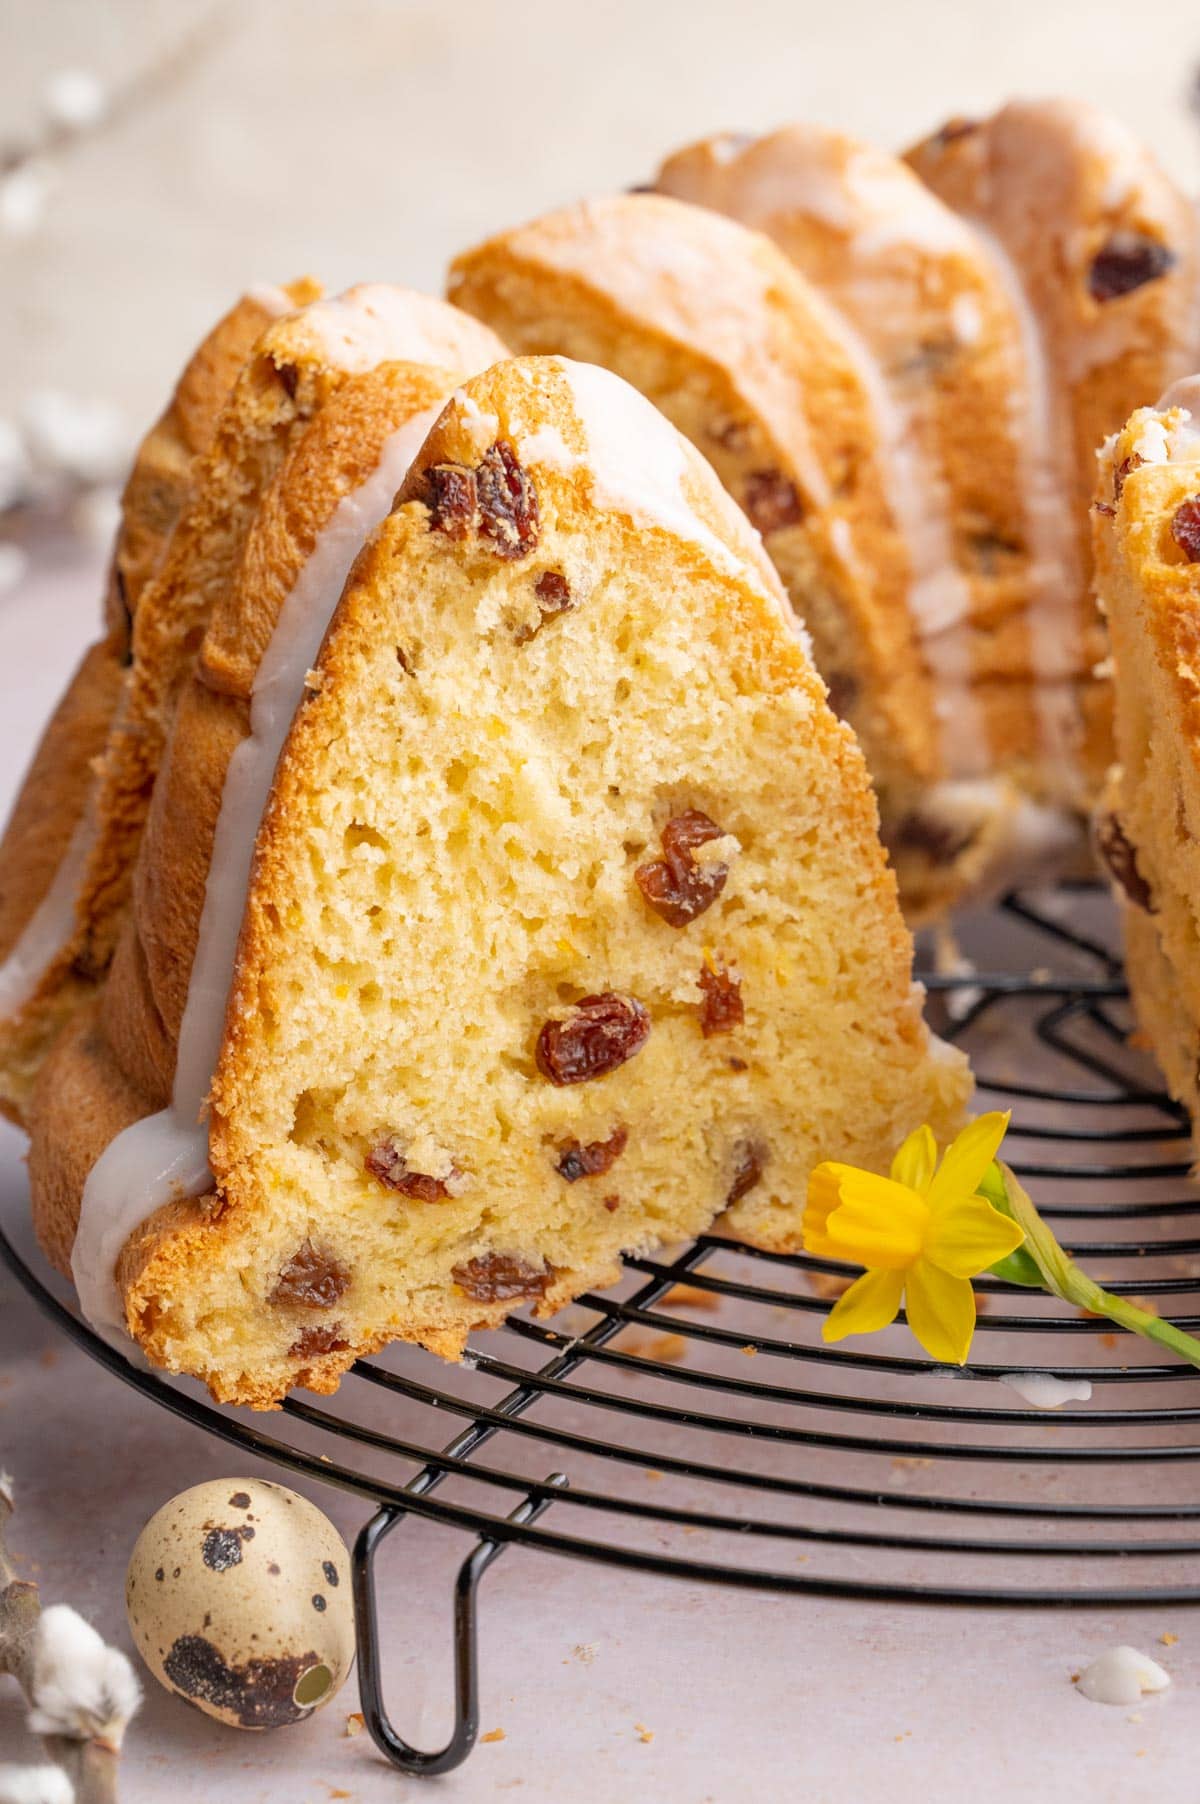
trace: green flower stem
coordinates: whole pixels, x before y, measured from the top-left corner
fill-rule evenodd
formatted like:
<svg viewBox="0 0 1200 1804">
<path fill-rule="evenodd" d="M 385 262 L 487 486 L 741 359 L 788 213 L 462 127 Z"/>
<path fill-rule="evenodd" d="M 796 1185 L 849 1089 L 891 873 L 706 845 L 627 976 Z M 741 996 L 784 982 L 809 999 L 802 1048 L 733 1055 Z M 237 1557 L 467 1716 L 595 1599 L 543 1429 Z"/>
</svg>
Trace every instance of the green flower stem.
<svg viewBox="0 0 1200 1804">
<path fill-rule="evenodd" d="M 1194 1366 L 1200 1369 L 1200 1341 L 1128 1300 L 1109 1293 L 1089 1279 L 1061 1247 L 1010 1168 L 997 1161 L 997 1168 L 1003 1181 L 1004 1209 L 1025 1232 L 1025 1243 L 1014 1258 L 1027 1253 L 1036 1267 L 1047 1290 L 1062 1300 L 1113 1322 L 1172 1351 Z M 993 1202 L 998 1201 L 991 1186 L 981 1186 Z M 1001 1276 L 1016 1276 L 997 1267 Z"/>
</svg>

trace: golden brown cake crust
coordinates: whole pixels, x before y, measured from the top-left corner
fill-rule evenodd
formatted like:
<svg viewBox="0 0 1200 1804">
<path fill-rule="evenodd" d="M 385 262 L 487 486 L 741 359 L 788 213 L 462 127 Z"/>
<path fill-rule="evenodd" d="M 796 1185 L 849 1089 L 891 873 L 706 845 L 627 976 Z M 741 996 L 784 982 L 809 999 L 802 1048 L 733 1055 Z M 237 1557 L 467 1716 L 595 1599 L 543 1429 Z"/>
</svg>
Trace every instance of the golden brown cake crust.
<svg viewBox="0 0 1200 1804">
<path fill-rule="evenodd" d="M 910 978 L 911 945 L 896 908 L 894 883 L 878 846 L 874 805 L 854 738 L 823 708 L 820 684 L 783 616 L 770 570 L 749 530 L 699 460 L 683 459 L 683 502 L 698 523 L 684 532 L 674 520 L 628 519 L 625 499 L 601 493 L 562 365 L 529 362 L 502 366 L 466 385 L 425 444 L 392 515 L 358 561 L 319 658 L 310 692 L 293 725 L 262 828 L 213 1098 L 209 1156 L 220 1187 L 216 1197 L 163 1210 L 127 1243 L 119 1268 L 130 1326 L 154 1360 L 201 1373 L 217 1396 L 268 1407 L 294 1382 L 329 1390 L 354 1357 L 399 1334 L 453 1356 L 472 1326 L 498 1322 L 514 1304 L 511 1295 L 485 1302 L 433 1278 L 402 1308 L 373 1301 L 362 1273 L 383 1269 L 379 1248 L 364 1265 L 363 1249 L 379 1231 L 381 1194 L 346 1166 L 345 1138 L 355 1131 L 314 1094 L 280 1103 L 279 1085 L 310 1084 L 292 1070 L 306 1062 L 307 1009 L 334 1028 L 324 929 L 307 913 L 311 883 L 330 884 L 328 908 L 348 907 L 373 866 L 371 811 L 388 799 L 378 778 L 355 802 L 349 772 L 370 768 L 366 735 L 378 729 L 382 695 L 392 696 L 403 728 L 388 738 L 402 749 L 415 729 L 408 669 L 415 671 L 437 719 L 455 694 L 465 701 L 467 670 L 444 691 L 439 686 L 440 663 L 423 649 L 465 583 L 472 617 L 488 622 L 496 657 L 513 657 L 504 644 L 543 646 L 536 656 L 555 657 L 551 633 L 576 619 L 570 609 L 550 628 L 532 605 L 532 578 L 480 540 L 477 548 L 433 527 L 428 472 L 441 466 L 474 468 L 498 438 L 529 447 L 530 471 L 539 496 L 542 539 L 530 555 L 539 570 L 546 559 L 585 557 L 591 533 L 600 539 L 594 571 L 646 571 L 646 628 L 676 634 L 688 624 L 677 612 L 689 590 L 722 599 L 703 603 L 723 658 L 755 677 L 739 678 L 730 693 L 753 698 L 765 733 L 780 707 L 803 733 L 806 758 L 838 806 L 820 808 L 827 853 L 817 856 L 815 873 L 829 861 L 872 942 L 865 994 L 858 999 L 859 962 L 841 970 L 832 943 L 821 953 L 834 1023 L 852 1014 L 872 1045 L 869 1085 L 878 1119 L 845 1122 L 846 1152 L 874 1153 L 925 1114 L 947 1127 L 958 1116 L 966 1081 L 960 1060 L 932 1054 Z M 45 1242 L 61 1256 L 80 1180 L 109 1134 L 157 1100 L 129 1083 L 136 1064 L 161 1098 L 165 1072 L 155 1061 L 170 1046 L 183 995 L 169 969 L 190 963 L 187 920 L 196 916 L 208 834 L 226 758 L 207 712 L 221 710 L 244 730 L 244 702 L 196 680 L 179 710 L 140 861 L 137 919 L 147 956 L 114 967 L 103 1019 L 76 1027 L 57 1050 L 40 1091 L 31 1170 Z M 355 1278 L 339 1301 L 327 1351 L 279 1351 L 296 1330 L 270 1301 L 272 1278 L 312 1208 L 308 1233 L 314 1238 L 343 1236 Z M 738 915 L 722 926 L 715 914 L 687 937 L 645 915 L 633 890 L 639 958 L 670 961 L 678 999 L 662 1018 L 650 1045 L 693 1044 L 726 1053 L 689 1027 L 696 979 L 682 976 L 714 934 L 719 955 Z M 539 1292 L 539 1307 L 553 1308 L 586 1285 L 609 1281 L 625 1233 L 643 1241 L 647 1227 L 598 1211 L 599 1195 L 588 1198 L 552 1179 L 568 1203 L 592 1220 L 584 1263 L 558 1266 Z M 772 1244 L 794 1244 L 801 1185 L 781 1196 L 748 1190 L 731 1213 L 733 1230 Z M 644 1121 L 644 1089 L 621 1087 L 632 1063 L 590 1093 L 535 1086 L 534 1099 L 548 1121 L 577 1122 L 580 1107 L 606 1115 L 624 1098 Z M 298 447 L 271 491 L 278 510 L 264 504 L 255 529 L 266 553 L 280 520 L 301 515 L 290 481 L 331 467 L 314 440 Z M 662 1221 L 661 1232 L 692 1232 L 709 1219 L 739 1170 L 723 1173 L 725 1152 L 694 1192 L 670 1206 L 687 1214 Z M 760 984 L 787 987 L 791 927 L 779 937 L 770 974 L 757 969 L 749 940 L 739 955 L 751 1020 L 774 1021 L 774 1004 L 758 1000 Z M 321 835 L 347 833 L 366 855 L 343 872 L 312 855 Z M 415 1221 L 463 1234 L 457 1197 L 416 1206 Z M 246 1286 L 238 1317 L 221 1332 L 180 1325 L 190 1310 L 229 1323 L 227 1284 Z M 170 915 L 166 890 L 152 898 L 140 886 L 151 866 L 174 875 L 179 913 Z M 733 1072 L 730 1111 L 736 1121 L 759 1082 Z M 587 625 L 588 563 L 572 569 L 582 631 Z M 257 582 L 244 593 L 242 611 L 250 621 L 274 584 Z M 88 1141 L 72 1136 L 58 1099 L 73 1098 Z M 335 413 L 349 401 L 343 392 L 314 426 L 336 443 Z M 575 989 L 582 983 L 569 946 L 553 954 Z M 587 887 L 597 909 L 612 905 L 609 880 L 600 877 Z M 514 972 L 515 996 L 552 981 L 547 971 L 524 979 Z M 343 1055 L 330 1042 L 320 1058 L 331 1079 Z M 414 776 L 409 814 L 424 819 L 420 779 Z M 807 995 L 812 953 L 795 946 Z M 328 1167 L 325 1179 L 303 1178 L 318 1153 Z M 135 1032 L 139 989 L 153 1019 Z M 632 904 L 622 886 L 616 919 L 625 922 Z M 388 1089 L 397 1110 L 411 1076 Z M 585 940 L 590 931 L 583 913 L 569 931 Z M 294 992 L 300 968 L 317 994 Z M 469 1103 L 473 1084 L 465 1069 L 458 1083 Z M 359 1062 L 369 1041 L 360 1033 L 352 1039 Z M 310 1181 L 321 1202 L 299 1203 Z M 520 1178 L 539 1197 L 546 1180 Z M 762 833 L 768 820 L 746 802 Z M 498 1200 L 495 1235 L 507 1219 Z M 584 670 L 582 654 L 561 669 Z M 521 666 L 513 664 L 514 708 Z M 79 1108 L 77 1087 L 88 1095 L 88 1109 Z M 444 1272 L 444 1251 L 429 1269 Z M 386 1046 L 386 1019 L 375 1030 Z M 313 964 L 313 934 L 322 950 Z M 664 611 L 667 593 L 680 600 Z"/>
<path fill-rule="evenodd" d="M 910 597 L 933 687 L 941 702 L 941 774 L 961 779 L 1009 772 L 1041 799 L 1053 797 L 1062 781 L 1061 745 L 1045 741 L 1037 684 L 1081 675 L 1077 665 L 1056 669 L 1029 632 L 1047 550 L 1028 511 L 1025 475 L 1028 369 L 1018 311 L 978 237 L 903 162 L 839 132 L 798 123 L 744 142 L 716 136 L 670 156 L 654 180 L 659 190 L 719 211 L 767 234 L 850 322 L 877 366 L 897 431 L 893 466 L 906 459 L 924 502 L 917 521 L 931 566 L 926 600 L 916 584 Z"/>
<path fill-rule="evenodd" d="M 1095 450 L 1130 414 L 1192 368 L 1200 341 L 1200 233 L 1194 209 L 1137 139 L 1116 121 L 1080 101 L 1013 102 L 984 121 L 956 121 L 912 149 L 908 161 L 928 186 L 978 228 L 1015 269 L 1042 338 L 1049 394 L 1050 460 L 1058 459 L 1057 486 L 1078 529 L 1076 626 L 1077 668 L 1083 673 L 1101 662 L 1107 647 L 1093 607 L 1087 514 L 1095 483 Z M 1096 726 L 1081 751 L 1081 802 L 1093 801 L 1103 779 L 1109 735 L 1104 717 L 1108 696 L 1102 685 L 1085 699 Z"/>
<path fill-rule="evenodd" d="M 1194 418 L 1176 408 L 1139 410 L 1103 450 L 1093 515 L 1098 589 L 1109 623 L 1118 757 L 1097 822 L 1096 837 L 1111 874 L 1123 917 L 1128 977 L 1135 1008 L 1172 1092 L 1191 1112 L 1196 1156 L 1200 1159 L 1200 964 L 1196 954 L 1200 884 L 1200 433 L 1200 383 L 1190 384 Z"/>
<path fill-rule="evenodd" d="M 127 680 L 132 622 L 141 597 L 186 502 L 196 459 L 206 450 L 231 384 L 257 337 L 274 317 L 315 297 L 317 286 L 307 279 L 280 289 L 264 290 L 242 297 L 212 330 L 187 363 L 169 405 L 139 447 L 122 498 L 120 524 L 106 587 L 104 636 L 88 651 L 42 737 L 0 845 L 0 963 L 8 958 L 49 891 L 94 795 L 97 772 Z M 65 920 L 61 948 L 24 1004 L 0 1023 L 0 1109 L 19 1122 L 32 1076 L 62 1023 L 92 990 L 108 963 L 109 943 L 103 915 L 80 900 L 73 925 Z"/>
<path fill-rule="evenodd" d="M 504 348 L 480 323 L 426 296 L 382 285 L 364 285 L 337 299 L 314 301 L 315 285 L 306 281 L 286 290 L 257 291 L 226 316 L 188 366 L 171 405 L 148 439 L 126 492 L 124 529 L 115 556 L 112 592 L 120 596 L 119 623 L 107 640 L 109 659 L 121 663 L 108 731 L 86 765 L 63 771 L 75 811 L 67 835 L 88 806 L 92 830 L 76 888 L 73 929 L 16 1024 L 6 1085 L 18 1107 L 49 1041 L 89 985 L 109 967 L 127 911 L 132 870 L 177 693 L 213 609 L 235 577 L 257 498 L 315 414 L 342 385 L 386 356 L 444 357 L 453 369 L 488 362 Z M 26 883 L 20 897 L 28 920 L 41 897 Z M 228 394 L 219 385 L 235 375 Z"/>
<path fill-rule="evenodd" d="M 937 776 L 932 697 L 904 600 L 909 578 L 908 554 L 891 505 L 872 399 L 858 358 L 835 314 L 768 240 L 704 209 L 662 196 L 635 194 L 590 201 L 496 236 L 455 260 L 448 283 L 449 298 L 488 321 L 516 351 L 562 355 L 601 364 L 633 383 L 696 445 L 759 530 L 813 642 L 836 708 L 852 721 L 882 787 L 911 788 Z"/>
</svg>

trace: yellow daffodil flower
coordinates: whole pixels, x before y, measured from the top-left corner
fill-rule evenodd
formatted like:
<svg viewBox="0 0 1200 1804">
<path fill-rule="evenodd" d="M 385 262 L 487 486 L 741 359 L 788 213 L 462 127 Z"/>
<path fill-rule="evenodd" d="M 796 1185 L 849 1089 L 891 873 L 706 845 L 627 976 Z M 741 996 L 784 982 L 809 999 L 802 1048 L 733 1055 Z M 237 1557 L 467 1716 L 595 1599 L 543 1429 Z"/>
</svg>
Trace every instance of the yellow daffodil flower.
<svg viewBox="0 0 1200 1804">
<path fill-rule="evenodd" d="M 977 1320 L 971 1279 L 1014 1251 L 1024 1240 L 1024 1230 L 979 1194 L 979 1186 L 1007 1131 L 1011 1115 L 992 1111 L 963 1128 L 937 1164 L 937 1144 L 928 1124 L 910 1134 L 893 1159 L 889 1178 L 834 1161 L 817 1165 L 810 1178 L 802 1230 L 806 1251 L 866 1267 L 824 1320 L 823 1335 L 827 1341 L 880 1329 L 894 1322 L 902 1302 L 913 1334 L 935 1360 L 962 1365 L 966 1361 Z"/>
</svg>

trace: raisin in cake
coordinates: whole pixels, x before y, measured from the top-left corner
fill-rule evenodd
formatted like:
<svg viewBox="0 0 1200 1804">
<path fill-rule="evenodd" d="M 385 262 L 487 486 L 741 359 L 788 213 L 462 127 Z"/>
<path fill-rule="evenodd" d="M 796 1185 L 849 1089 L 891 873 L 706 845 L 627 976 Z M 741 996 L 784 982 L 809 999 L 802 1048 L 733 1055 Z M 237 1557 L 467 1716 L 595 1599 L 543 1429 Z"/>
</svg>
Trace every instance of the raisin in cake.
<svg viewBox="0 0 1200 1804">
<path fill-rule="evenodd" d="M 633 389 L 597 368 L 539 359 L 501 363 L 457 392 L 420 448 L 401 430 L 388 455 L 416 456 L 393 510 L 367 537 L 396 469 L 349 489 L 336 464 L 354 438 L 333 428 L 345 389 L 308 428 L 258 505 L 241 568 L 181 693 L 137 866 L 133 912 L 100 1004 L 76 1018 L 42 1070 L 34 1105 L 30 1174 L 43 1241 L 73 1271 L 87 1314 L 109 1330 L 124 1325 L 155 1363 L 202 1377 L 218 1397 L 266 1407 L 297 1382 L 328 1391 L 357 1355 L 399 1336 L 455 1357 L 469 1332 L 528 1302 L 544 1313 L 618 1274 L 621 1253 L 693 1235 L 724 1211 L 731 1231 L 770 1247 L 796 1247 L 809 1168 L 822 1156 L 878 1166 L 918 1121 L 951 1130 L 969 1090 L 964 1060 L 929 1036 L 864 764 L 852 732 L 832 714 L 761 545 L 704 462 Z M 319 499 L 325 532 L 298 545 L 287 529 L 305 494 Z"/>
<path fill-rule="evenodd" d="M 485 326 L 436 300 L 407 290 L 367 285 L 339 299 L 320 299 L 316 284 L 304 281 L 287 290 L 256 289 L 223 319 L 188 364 L 170 407 L 141 449 L 128 484 L 110 579 L 105 637 L 87 654 L 38 750 L 0 850 L 0 1105 L 20 1120 L 36 1070 L 63 1024 L 92 995 L 108 966 L 128 904 L 129 879 L 176 692 L 212 610 L 235 575 L 258 500 L 300 433 L 348 378 L 386 359 L 422 359 L 449 372 L 439 392 L 447 392 L 456 376 L 485 366 L 503 350 Z"/>
<path fill-rule="evenodd" d="M 1173 1093 L 1200 1125 L 1200 716 L 1200 378 L 1179 384 L 1153 409 L 1140 409 L 1104 449 L 1093 517 L 1099 590 L 1111 635 L 1117 757 L 1103 808 L 1096 820 L 1096 845 L 1111 874 L 1122 912 L 1128 976 L 1137 1014 Z"/>
</svg>

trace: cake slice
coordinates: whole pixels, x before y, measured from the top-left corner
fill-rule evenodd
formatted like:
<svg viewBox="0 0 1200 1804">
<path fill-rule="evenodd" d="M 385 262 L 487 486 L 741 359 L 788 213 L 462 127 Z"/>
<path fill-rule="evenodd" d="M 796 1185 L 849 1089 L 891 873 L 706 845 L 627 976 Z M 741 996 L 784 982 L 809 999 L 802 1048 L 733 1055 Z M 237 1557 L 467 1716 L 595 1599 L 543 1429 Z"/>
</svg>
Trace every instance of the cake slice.
<svg viewBox="0 0 1200 1804">
<path fill-rule="evenodd" d="M 922 487 L 932 570 L 908 595 L 934 691 L 943 776 L 907 818 L 884 824 L 906 903 L 923 912 L 962 891 L 964 871 L 1011 883 L 1035 869 L 1044 879 L 1056 855 L 1078 857 L 1095 783 L 1083 727 L 1097 653 L 1081 631 L 1080 601 L 1086 587 L 1076 519 L 1064 502 L 1050 455 L 1054 426 L 1042 344 L 1008 270 L 980 232 L 937 197 L 902 160 L 837 131 L 795 123 L 758 138 L 712 137 L 673 154 L 654 177 L 657 190 L 717 210 L 767 234 L 837 309 L 873 360 L 895 421 L 896 479 Z"/>
<path fill-rule="evenodd" d="M 119 527 L 106 583 L 103 635 L 86 651 L 36 750 L 0 845 L 0 1111 L 19 1121 L 36 1066 L 58 1028 L 81 998 L 90 993 L 106 960 L 78 903 L 83 874 L 100 832 L 94 806 L 95 768 L 107 741 L 128 672 L 132 624 L 142 595 L 190 493 L 195 463 L 207 449 L 229 390 L 250 349 L 270 322 L 317 297 L 318 285 L 304 279 L 285 288 L 260 286 L 241 298 L 218 322 L 188 361 L 166 409 L 139 447 L 122 496 Z"/>
<path fill-rule="evenodd" d="M 456 376 L 484 366 L 504 350 L 487 328 L 436 299 L 376 284 L 293 309 L 314 292 L 307 283 L 291 291 L 257 291 L 211 335 L 187 369 L 171 411 L 151 436 L 131 478 L 111 579 L 108 636 L 87 658 L 37 755 L 4 844 L 7 889 L 0 893 L 0 932 L 11 915 L 7 963 L 0 973 L 0 1094 L 18 1120 L 39 1064 L 60 1028 L 107 970 L 128 903 L 129 880 L 176 695 L 211 613 L 236 575 L 258 500 L 303 430 L 349 378 L 387 359 L 420 360 L 449 372 L 439 391 L 446 392 Z M 22 856 L 29 841 L 38 849 L 31 868 Z"/>
<path fill-rule="evenodd" d="M 1110 625 L 1117 761 L 1096 827 L 1096 846 L 1108 867 L 1122 912 L 1128 977 L 1135 1009 L 1173 1094 L 1191 1113 L 1200 1162 L 1200 524 L 1200 378 L 1178 384 L 1152 409 L 1142 409 L 1104 447 L 1093 517 L 1099 594 Z"/>
<path fill-rule="evenodd" d="M 418 453 L 394 509 L 366 543 L 320 642 L 363 511 L 288 569 L 288 601 L 262 609 L 285 583 L 245 584 L 226 622 L 262 653 L 241 694 L 211 692 L 209 665 L 225 670 L 224 631 L 215 617 L 176 720 L 139 863 L 129 953 L 115 964 L 102 1006 L 64 1035 L 37 1087 L 30 1170 L 41 1233 L 61 1260 L 83 1200 L 71 1263 L 85 1311 L 106 1328 L 123 1323 L 155 1363 L 202 1377 L 217 1397 L 267 1407 L 297 1382 L 328 1391 L 356 1356 L 398 1336 L 456 1357 L 468 1334 L 527 1302 L 543 1313 L 618 1275 L 621 1253 L 694 1235 L 721 1213 L 731 1231 L 772 1247 L 797 1247 L 808 1169 L 823 1156 L 877 1166 L 919 1121 L 950 1131 L 969 1089 L 964 1060 L 929 1037 L 862 757 L 850 730 L 831 713 L 767 558 L 706 465 L 633 390 L 599 369 L 534 358 L 500 364 L 457 391 Z M 271 545 L 299 490 L 326 465 L 317 423 L 261 506 L 252 537 Z M 212 1080 L 207 1126 L 195 1121 Z"/>
<path fill-rule="evenodd" d="M 1200 226 L 1191 198 L 1172 181 L 1138 137 L 1114 117 L 1083 101 L 1056 99 L 1011 102 L 986 119 L 954 119 L 908 152 L 908 160 L 927 187 L 962 216 L 1003 275 L 1026 320 L 1026 336 L 1041 352 L 1036 430 L 1026 436 L 1026 487 L 1070 523 L 1077 537 L 1074 581 L 1060 606 L 1060 631 L 1072 635 L 1078 668 L 1079 770 L 1094 801 L 1112 754 L 1108 685 L 1085 679 L 1107 650 L 1094 606 L 1088 512 L 1095 484 L 1096 448 L 1142 406 L 1193 369 L 1200 339 Z"/>
<path fill-rule="evenodd" d="M 924 538 L 914 519 L 925 498 L 895 487 L 891 420 L 874 371 L 835 313 L 767 239 L 713 213 L 673 199 L 640 193 L 591 200 L 496 236 L 455 260 L 447 288 L 455 303 L 490 323 L 515 351 L 562 354 L 608 367 L 642 391 L 704 454 L 758 531 L 812 640 L 833 707 L 855 726 L 882 795 L 915 793 L 935 778 L 939 766 L 933 696 L 907 597 L 925 573 L 916 568 Z"/>
<path fill-rule="evenodd" d="M 688 201 L 640 193 L 589 202 L 501 234 L 456 260 L 447 290 L 456 302 L 489 322 L 516 350 L 565 353 L 604 364 L 640 387 L 704 453 L 757 527 L 812 641 L 833 705 L 853 724 L 867 756 L 909 918 L 919 921 L 1081 837 L 1080 826 L 1018 781 L 1034 737 L 1027 712 L 1015 707 L 1010 671 L 996 677 L 993 643 L 1020 592 L 1017 574 L 984 580 L 979 567 L 1007 561 L 995 547 L 1016 537 L 1017 492 L 980 468 L 986 460 L 961 445 L 969 431 L 1004 465 L 979 417 L 1003 409 L 1016 329 L 1001 297 L 983 281 L 964 226 L 896 163 L 901 199 L 932 217 L 948 254 L 939 262 L 923 256 L 908 293 L 880 256 L 873 295 L 860 264 L 833 281 L 831 248 L 804 271 L 761 233 Z M 927 344 L 954 345 L 955 293 L 970 307 L 981 345 L 944 360 L 981 373 L 963 375 L 964 406 L 934 400 L 945 377 Z M 892 326 L 864 332 L 865 315 L 886 305 Z M 1002 657 L 1019 661 L 1024 641 L 1018 624 Z M 905 229 L 888 194 L 889 243 Z M 916 370 L 894 369 L 906 335 Z M 852 321 L 843 304 L 855 284 L 863 290 Z M 1005 770 L 1000 734 L 1020 748 Z M 676 178 L 676 188 L 700 198 L 701 184 Z"/>
</svg>

